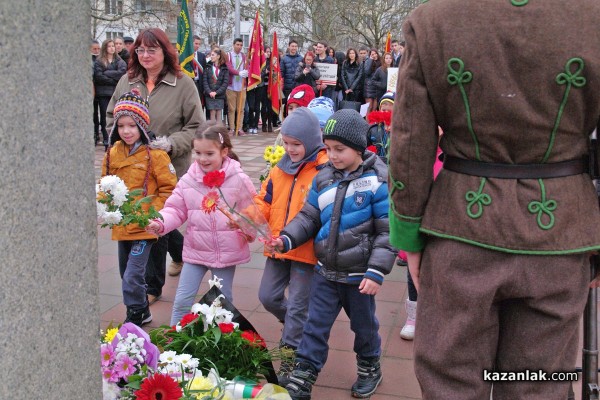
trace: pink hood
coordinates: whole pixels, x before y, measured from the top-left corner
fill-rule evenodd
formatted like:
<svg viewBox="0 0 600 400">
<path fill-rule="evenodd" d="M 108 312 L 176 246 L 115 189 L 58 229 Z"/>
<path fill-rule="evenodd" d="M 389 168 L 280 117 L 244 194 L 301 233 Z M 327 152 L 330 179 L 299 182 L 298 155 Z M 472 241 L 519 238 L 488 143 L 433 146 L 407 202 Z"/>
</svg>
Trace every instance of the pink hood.
<svg viewBox="0 0 600 400">
<path fill-rule="evenodd" d="M 211 213 L 205 213 L 202 209 L 202 201 L 204 197 L 211 189 L 204 185 L 202 181 L 205 174 L 196 162 L 193 162 L 188 171 L 179 181 L 176 187 L 160 212 L 164 219 L 160 234 L 163 235 L 177 228 L 187 221 L 183 252 L 183 258 L 185 262 L 203 265 L 213 268 L 219 268 L 246 263 L 250 261 L 250 255 L 248 243 L 244 234 L 238 230 L 232 230 L 227 226 L 228 219 L 223 213 L 217 210 Z M 250 179 L 242 170 L 239 162 L 225 157 L 221 171 L 225 171 L 226 177 L 221 189 L 230 206 L 237 203 L 240 210 L 246 202 L 251 201 L 256 191 Z"/>
</svg>

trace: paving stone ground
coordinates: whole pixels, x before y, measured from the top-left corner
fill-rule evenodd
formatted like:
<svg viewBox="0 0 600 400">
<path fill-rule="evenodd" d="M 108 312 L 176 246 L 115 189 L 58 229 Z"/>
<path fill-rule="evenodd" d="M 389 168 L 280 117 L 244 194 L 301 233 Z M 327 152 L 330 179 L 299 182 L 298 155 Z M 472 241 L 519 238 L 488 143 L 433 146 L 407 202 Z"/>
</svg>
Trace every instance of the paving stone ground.
<svg viewBox="0 0 600 400">
<path fill-rule="evenodd" d="M 377 315 L 381 325 L 380 332 L 382 339 L 382 366 L 384 378 L 376 394 L 372 396 L 372 400 L 408 400 L 421 399 L 421 393 L 413 369 L 413 347 L 411 342 L 400 339 L 399 333 L 405 319 L 404 302 L 407 296 L 406 269 L 397 267 L 387 276 L 381 291 L 377 296 Z M 352 350 L 353 335 L 349 327 L 349 319 L 342 310 L 334 325 L 329 342 L 330 348 L 328 360 L 318 379 L 313 392 L 313 400 L 332 400 L 351 399 L 350 388 L 356 377 L 355 356 Z M 252 323 L 265 339 L 270 347 L 276 346 L 280 338 L 281 326 L 274 316 L 267 312 L 259 302 L 257 295 L 265 260 L 260 243 L 252 243 L 251 247 L 251 262 L 237 267 L 233 289 L 235 304 Z M 118 271 L 117 246 L 110 238 L 110 229 L 98 228 L 98 269 L 100 285 L 100 301 L 101 309 L 100 326 L 104 327 L 111 322 L 122 322 L 125 317 L 125 308 L 122 303 L 121 282 Z M 276 135 L 272 133 L 260 133 L 256 135 L 233 138 L 234 151 L 238 154 L 244 170 L 251 178 L 258 189 L 259 179 L 266 166 L 262 156 L 265 146 L 273 144 Z M 153 321 L 145 330 L 169 323 L 174 298 L 179 278 L 167 276 L 161 299 L 151 306 Z M 95 160 L 96 176 L 100 177 L 100 170 L 103 154 L 103 146 L 97 146 Z M 198 300 L 208 287 L 206 276 L 199 291 Z M 576 385 L 576 398 L 580 399 L 580 387 Z"/>
</svg>

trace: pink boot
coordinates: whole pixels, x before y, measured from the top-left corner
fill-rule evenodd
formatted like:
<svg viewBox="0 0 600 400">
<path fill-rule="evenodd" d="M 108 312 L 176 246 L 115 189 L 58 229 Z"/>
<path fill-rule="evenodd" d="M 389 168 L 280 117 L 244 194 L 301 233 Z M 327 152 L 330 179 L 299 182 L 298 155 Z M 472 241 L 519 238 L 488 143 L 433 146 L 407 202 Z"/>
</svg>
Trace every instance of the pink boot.
<svg viewBox="0 0 600 400">
<path fill-rule="evenodd" d="M 411 301 L 407 299 L 405 305 L 406 310 L 407 314 L 407 319 L 400 333 L 400 338 L 407 340 L 414 340 L 415 328 L 416 317 L 417 301 Z"/>
</svg>

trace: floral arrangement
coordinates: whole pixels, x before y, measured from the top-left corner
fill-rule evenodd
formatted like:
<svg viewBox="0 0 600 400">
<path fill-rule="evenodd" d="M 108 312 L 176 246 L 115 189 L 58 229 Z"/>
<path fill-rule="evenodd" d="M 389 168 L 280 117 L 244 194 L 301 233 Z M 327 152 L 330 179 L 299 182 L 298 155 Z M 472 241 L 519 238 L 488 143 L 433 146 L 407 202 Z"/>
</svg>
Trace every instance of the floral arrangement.
<svg viewBox="0 0 600 400">
<path fill-rule="evenodd" d="M 267 146 L 264 151 L 263 158 L 267 162 L 267 167 L 264 173 L 260 177 L 259 179 L 261 183 L 267 178 L 271 168 L 277 164 L 285 154 L 285 149 L 281 146 L 278 145 L 274 146 Z"/>
<path fill-rule="evenodd" d="M 166 351 L 159 355 L 158 347 L 152 343 L 149 336 L 142 329 L 131 323 L 127 323 L 119 328 L 109 327 L 101 342 L 101 366 L 103 381 L 103 400 L 157 400 L 230 400 L 251 398 L 269 400 L 290 400 L 289 396 L 283 388 L 269 384 L 263 386 L 237 378 L 229 381 L 221 378 L 212 367 L 205 377 L 198 368 L 200 360 L 189 354 Z"/>
<path fill-rule="evenodd" d="M 144 205 L 151 202 L 150 195 L 137 200 L 135 199 L 143 194 L 141 189 L 129 191 L 123 180 L 117 176 L 113 175 L 107 175 L 102 178 L 96 187 L 97 199 L 97 211 L 98 221 L 102 227 L 120 225 L 138 224 L 141 229 L 147 226 L 150 220 L 163 217 L 151 206 L 148 207 L 146 212 Z"/>
<path fill-rule="evenodd" d="M 276 353 L 269 351 L 263 338 L 254 331 L 239 329 L 239 325 L 233 321 L 234 314 L 223 307 L 222 302 L 224 297 L 221 293 L 210 305 L 197 303 L 192 307 L 191 312 L 183 316 L 181 320 L 173 327 L 163 326 L 150 332 L 151 340 L 167 352 L 181 353 L 186 352 L 199 360 L 197 367 L 202 373 L 208 373 L 214 368 L 219 375 L 225 379 L 232 379 L 239 378 L 252 381 L 263 378 L 268 374 L 270 364 Z M 219 278 L 215 278 L 217 286 Z"/>
<path fill-rule="evenodd" d="M 207 213 L 211 213 L 217 210 L 224 214 L 230 220 L 232 228 L 238 228 L 252 240 L 258 235 L 260 241 L 266 241 L 271 239 L 271 233 L 267 222 L 258 210 L 250 197 L 242 210 L 238 210 L 243 204 L 230 204 L 222 192 L 221 187 L 225 180 L 226 176 L 225 171 L 212 171 L 205 174 L 203 178 L 203 183 L 212 190 L 203 196 L 201 206 L 202 210 Z"/>
</svg>

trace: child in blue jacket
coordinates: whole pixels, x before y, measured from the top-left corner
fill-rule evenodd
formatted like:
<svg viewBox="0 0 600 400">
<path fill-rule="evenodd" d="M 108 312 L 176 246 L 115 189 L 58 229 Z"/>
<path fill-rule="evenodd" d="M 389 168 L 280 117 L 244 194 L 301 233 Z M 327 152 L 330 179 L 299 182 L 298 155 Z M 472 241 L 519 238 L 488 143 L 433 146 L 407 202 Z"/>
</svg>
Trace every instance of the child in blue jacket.
<svg viewBox="0 0 600 400">
<path fill-rule="evenodd" d="M 356 110 L 342 109 L 333 114 L 325 125 L 323 137 L 330 160 L 314 179 L 307 201 L 300 212 L 270 245 L 285 253 L 314 237 L 314 247 L 318 260 L 311 285 L 308 317 L 296 357 L 296 364 L 286 387 L 293 400 L 309 400 L 314 383 L 327 358 L 329 337 L 331 328 L 341 309 L 345 310 L 350 319 L 351 330 L 355 333 L 354 350 L 357 356 L 358 378 L 351 390 L 354 397 L 368 397 L 374 393 L 382 378 L 380 366 L 381 339 L 378 333 L 379 323 L 375 315 L 375 298 L 386 274 L 391 271 L 397 253 L 389 244 L 387 167 L 376 154 L 366 150 L 368 125 Z"/>
</svg>

